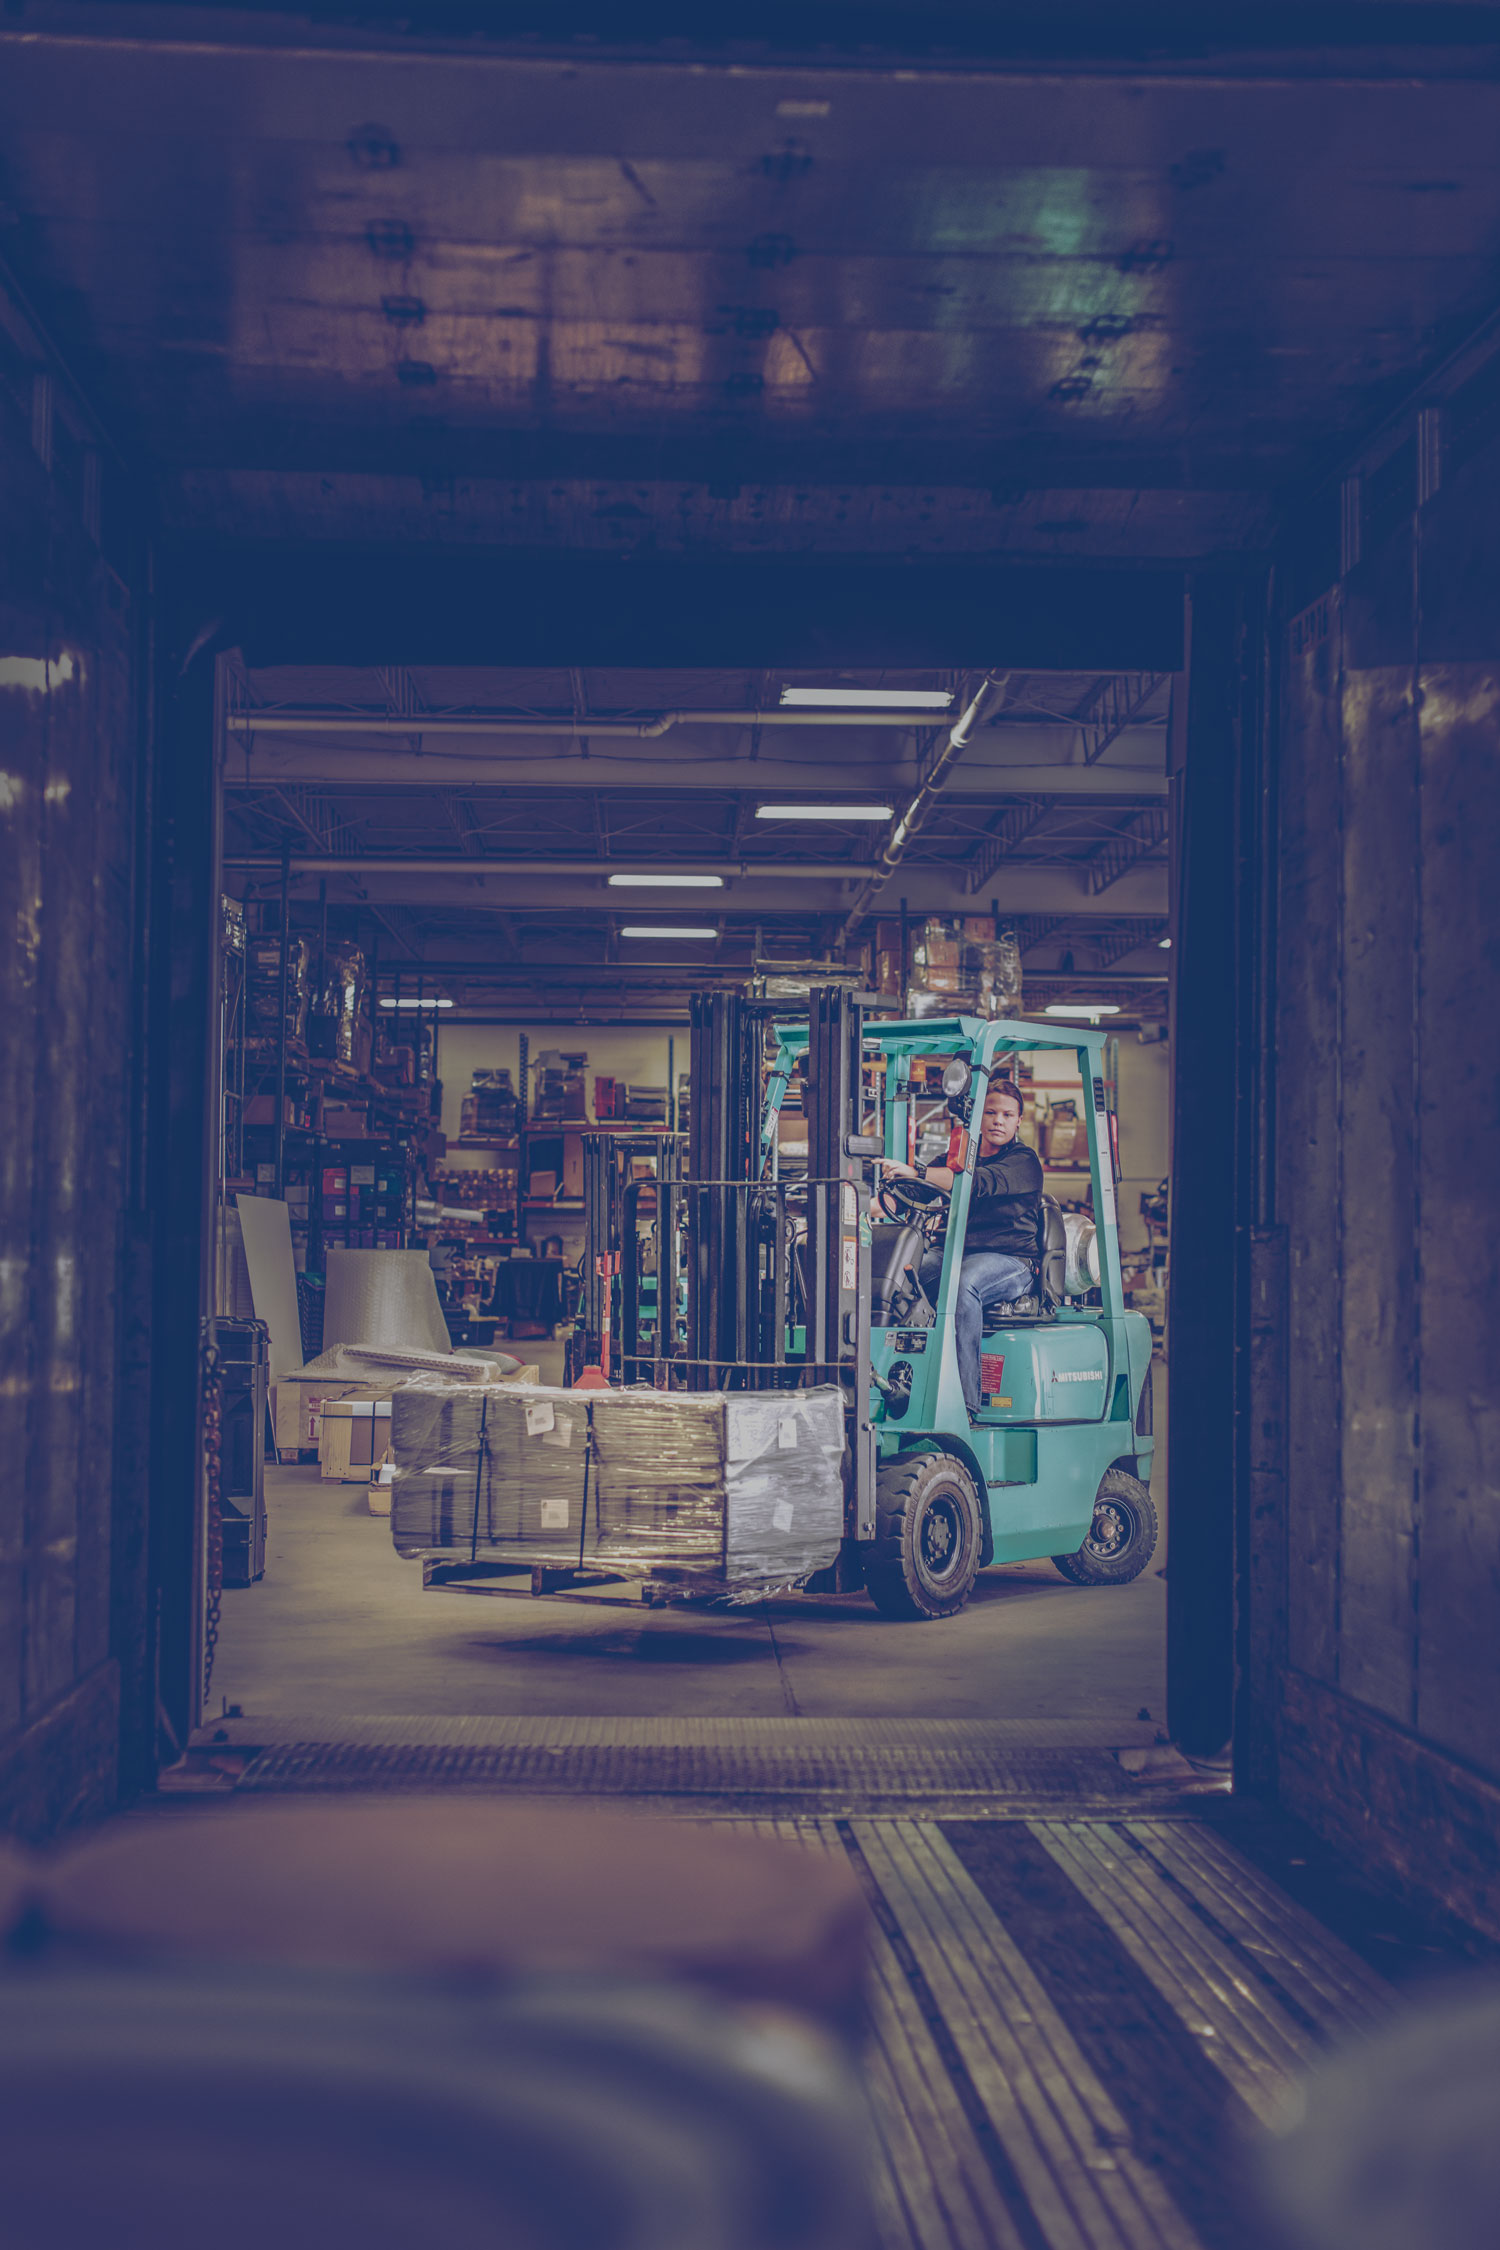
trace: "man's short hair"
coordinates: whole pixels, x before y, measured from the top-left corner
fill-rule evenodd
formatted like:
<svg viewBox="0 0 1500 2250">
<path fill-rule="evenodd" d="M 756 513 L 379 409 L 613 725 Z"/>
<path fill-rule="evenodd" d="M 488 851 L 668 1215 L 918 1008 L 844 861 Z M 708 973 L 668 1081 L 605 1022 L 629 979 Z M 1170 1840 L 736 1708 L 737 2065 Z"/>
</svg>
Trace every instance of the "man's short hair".
<svg viewBox="0 0 1500 2250">
<path fill-rule="evenodd" d="M 1020 1111 L 1024 1112 L 1024 1098 L 1018 1086 L 1011 1079 L 1000 1079 L 991 1082 L 986 1097 L 986 1102 L 998 1095 L 1011 1099 Z"/>
</svg>

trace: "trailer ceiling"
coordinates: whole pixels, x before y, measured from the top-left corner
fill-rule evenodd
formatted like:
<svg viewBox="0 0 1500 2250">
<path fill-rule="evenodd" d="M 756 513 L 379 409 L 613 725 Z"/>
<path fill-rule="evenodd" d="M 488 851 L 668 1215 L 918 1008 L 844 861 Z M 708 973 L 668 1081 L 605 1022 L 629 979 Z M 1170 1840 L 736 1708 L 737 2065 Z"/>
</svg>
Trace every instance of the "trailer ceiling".
<svg viewBox="0 0 1500 2250">
<path fill-rule="evenodd" d="M 1341 52 L 1304 10 L 1301 52 L 1253 53 L 1238 13 L 1205 9 L 1134 59 L 1101 29 L 1068 39 L 1069 11 L 948 9 L 879 43 L 888 13 L 817 15 L 877 44 L 862 51 L 790 51 L 784 24 L 757 49 L 637 46 L 478 37 L 517 11 L 449 11 L 447 35 L 272 12 L 21 2 L 0 20 L 0 130 L 9 252 L 118 435 L 156 465 L 164 525 L 219 537 L 467 542 L 616 553 L 717 551 L 1184 560 L 1264 542 L 1286 489 L 1358 434 L 1491 305 L 1500 247 L 1491 9 L 1343 7 Z M 1381 48 L 1426 15 L 1427 52 Z M 1264 11 L 1263 45 L 1300 20 Z"/>
</svg>

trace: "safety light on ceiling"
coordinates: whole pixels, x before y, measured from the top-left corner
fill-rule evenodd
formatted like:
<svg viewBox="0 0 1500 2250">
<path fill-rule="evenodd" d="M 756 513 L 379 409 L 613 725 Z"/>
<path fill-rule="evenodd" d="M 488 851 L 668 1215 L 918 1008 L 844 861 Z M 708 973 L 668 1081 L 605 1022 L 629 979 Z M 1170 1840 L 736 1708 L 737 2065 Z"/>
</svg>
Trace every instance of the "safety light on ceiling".
<svg viewBox="0 0 1500 2250">
<path fill-rule="evenodd" d="M 882 804 L 804 804 L 784 803 L 758 805 L 755 817 L 760 820 L 867 822 L 884 822 L 893 817 L 894 807 Z"/>
<path fill-rule="evenodd" d="M 779 700 L 783 708 L 880 709 L 945 710 L 954 702 L 952 691 L 850 688 L 816 688 L 783 686 Z"/>
<path fill-rule="evenodd" d="M 624 939 L 715 940 L 719 933 L 715 926 L 657 926 L 633 925 L 621 928 L 619 935 Z"/>
<path fill-rule="evenodd" d="M 1120 1013 L 1119 1005 L 1110 1003 L 1080 1004 L 1064 1004 L 1054 1003 L 1047 1005 L 1044 1011 L 1047 1016 L 1060 1018 L 1096 1020 L 1101 1017 Z"/>
<path fill-rule="evenodd" d="M 647 873 L 613 873 L 608 878 L 608 886 L 623 888 L 723 888 L 725 879 L 720 875 L 700 873 L 677 873 L 663 871 Z"/>
<path fill-rule="evenodd" d="M 450 997 L 408 997 L 382 997 L 381 1006 L 385 1009 L 450 1009 L 456 1004 Z"/>
</svg>

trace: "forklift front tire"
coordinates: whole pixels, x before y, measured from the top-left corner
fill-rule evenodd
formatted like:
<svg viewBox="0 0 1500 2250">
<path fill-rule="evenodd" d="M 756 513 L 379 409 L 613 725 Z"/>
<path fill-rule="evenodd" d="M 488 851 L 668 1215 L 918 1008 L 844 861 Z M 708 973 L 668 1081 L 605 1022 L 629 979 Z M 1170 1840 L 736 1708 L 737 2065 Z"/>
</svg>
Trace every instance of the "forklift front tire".
<svg viewBox="0 0 1500 2250">
<path fill-rule="evenodd" d="M 1148 1487 L 1119 1467 L 1106 1471 L 1096 1496 L 1094 1518 L 1088 1535 L 1077 1553 L 1052 1557 L 1059 1573 L 1076 1585 L 1122 1585 L 1135 1579 L 1150 1563 L 1158 1541 L 1158 1520 Z"/>
<path fill-rule="evenodd" d="M 876 1535 L 866 1562 L 866 1587 L 872 1601 L 885 1617 L 904 1620 L 940 1619 L 956 1614 L 967 1603 L 977 1572 L 982 1536 L 980 1501 L 968 1470 L 953 1455 L 923 1451 L 888 1464 L 878 1472 L 876 1487 Z"/>
</svg>

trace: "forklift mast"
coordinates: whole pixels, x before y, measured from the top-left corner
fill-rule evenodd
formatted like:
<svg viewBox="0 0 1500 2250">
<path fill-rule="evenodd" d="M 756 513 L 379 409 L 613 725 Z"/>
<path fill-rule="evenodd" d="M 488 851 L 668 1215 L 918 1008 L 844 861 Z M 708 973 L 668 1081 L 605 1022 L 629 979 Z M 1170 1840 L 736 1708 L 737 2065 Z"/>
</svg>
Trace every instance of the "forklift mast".
<svg viewBox="0 0 1500 2250">
<path fill-rule="evenodd" d="M 666 1344 L 662 1324 L 671 1320 L 671 1192 L 681 1175 L 687 1136 L 678 1133 L 599 1130 L 583 1137 L 585 1241 L 578 1312 L 568 1350 L 567 1379 L 575 1382 L 585 1367 L 596 1366 L 609 1380 L 649 1381 Z"/>
<path fill-rule="evenodd" d="M 875 1436 L 870 1422 L 871 1161 L 884 1153 L 883 1138 L 864 1139 L 860 1134 L 864 1015 L 860 996 L 838 987 L 814 989 L 809 998 L 809 1037 L 806 1091 L 809 1181 L 837 1183 L 837 1192 L 808 1200 L 807 1380 L 838 1380 L 848 1392 L 851 1460 L 849 1531 L 856 1539 L 872 1536 L 874 1525 Z"/>
<path fill-rule="evenodd" d="M 858 1140 L 863 1011 L 859 997 L 842 988 L 814 988 L 807 1002 L 809 1041 L 805 1091 L 808 1137 L 807 1180 L 790 1188 L 773 1177 L 775 1100 L 768 1104 L 763 1080 L 768 1027 L 795 1010 L 733 991 L 701 995 L 693 999 L 690 1130 L 684 1194 L 687 1213 L 687 1363 L 683 1371 L 688 1387 L 784 1387 L 836 1383 L 846 1391 L 850 1428 L 849 1534 L 868 1538 L 873 1527 L 875 1440 L 870 1424 L 869 1257 L 869 1159 L 881 1153 L 881 1143 Z M 799 1275 L 803 1318 L 799 1324 L 788 1301 Z M 801 1355 L 788 1348 L 789 1330 L 804 1329 Z"/>
</svg>

